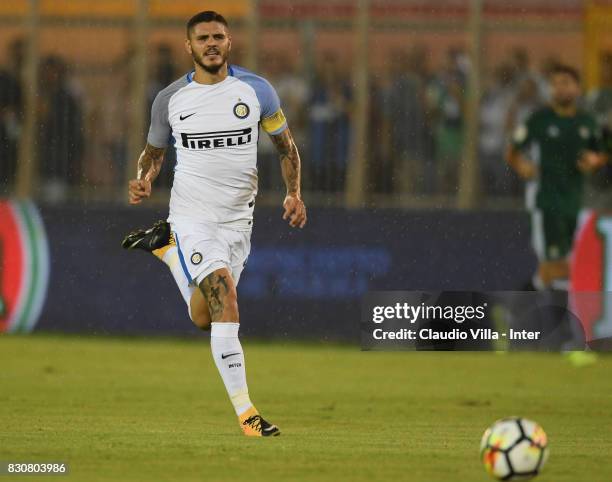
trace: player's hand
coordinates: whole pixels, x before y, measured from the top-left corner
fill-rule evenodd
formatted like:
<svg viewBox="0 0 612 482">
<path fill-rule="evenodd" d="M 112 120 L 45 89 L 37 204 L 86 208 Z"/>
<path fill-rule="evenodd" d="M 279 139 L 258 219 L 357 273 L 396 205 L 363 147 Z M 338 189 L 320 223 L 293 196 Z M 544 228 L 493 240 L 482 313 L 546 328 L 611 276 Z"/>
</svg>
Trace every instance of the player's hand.
<svg viewBox="0 0 612 482">
<path fill-rule="evenodd" d="M 601 167 L 605 164 L 605 160 L 604 156 L 602 156 L 592 151 L 585 151 L 578 161 L 577 165 L 580 171 L 587 173 L 593 172 Z"/>
<path fill-rule="evenodd" d="M 298 227 L 303 228 L 307 221 L 306 207 L 300 196 L 296 194 L 288 194 L 285 198 L 283 204 L 284 211 L 283 218 L 285 220 L 289 220 L 290 227 Z"/>
<path fill-rule="evenodd" d="M 151 182 L 147 180 L 142 180 L 134 179 L 129 181 L 128 189 L 129 201 L 130 204 L 140 204 L 142 200 L 148 198 L 151 194 Z"/>
<path fill-rule="evenodd" d="M 527 180 L 532 179 L 537 176 L 537 169 L 535 165 L 531 162 L 527 160 L 523 160 L 522 162 L 516 164 L 515 169 L 518 175 L 523 179 Z"/>
</svg>

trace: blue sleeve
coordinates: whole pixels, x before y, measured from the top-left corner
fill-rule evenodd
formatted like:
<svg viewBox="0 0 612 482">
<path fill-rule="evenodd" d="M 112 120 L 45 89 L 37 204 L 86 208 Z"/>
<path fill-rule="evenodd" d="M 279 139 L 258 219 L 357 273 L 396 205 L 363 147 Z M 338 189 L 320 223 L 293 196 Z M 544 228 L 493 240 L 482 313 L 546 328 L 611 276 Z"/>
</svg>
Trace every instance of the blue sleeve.
<svg viewBox="0 0 612 482">
<path fill-rule="evenodd" d="M 153 103 L 151 110 L 151 120 L 147 140 L 148 144 L 158 148 L 164 148 L 168 146 L 171 133 L 171 128 L 168 119 L 168 103 L 169 97 L 163 91 L 158 93 Z"/>
<path fill-rule="evenodd" d="M 188 76 L 183 76 L 158 93 L 153 103 L 151 110 L 151 121 L 147 138 L 147 142 L 151 145 L 158 148 L 166 148 L 170 143 L 172 132 L 168 116 L 168 108 L 171 97 L 179 90 L 191 81 Z"/>
<path fill-rule="evenodd" d="M 261 117 L 264 118 L 270 117 L 277 113 L 281 107 L 278 95 L 273 86 L 265 79 L 261 79 L 261 81 L 257 82 L 252 85 L 257 95 L 261 108 Z"/>
<path fill-rule="evenodd" d="M 237 66 L 232 66 L 232 75 L 251 86 L 255 92 L 261 108 L 261 124 L 265 131 L 273 135 L 279 134 L 287 128 L 287 123 L 281 108 L 279 97 L 273 86 L 265 79 Z"/>
</svg>

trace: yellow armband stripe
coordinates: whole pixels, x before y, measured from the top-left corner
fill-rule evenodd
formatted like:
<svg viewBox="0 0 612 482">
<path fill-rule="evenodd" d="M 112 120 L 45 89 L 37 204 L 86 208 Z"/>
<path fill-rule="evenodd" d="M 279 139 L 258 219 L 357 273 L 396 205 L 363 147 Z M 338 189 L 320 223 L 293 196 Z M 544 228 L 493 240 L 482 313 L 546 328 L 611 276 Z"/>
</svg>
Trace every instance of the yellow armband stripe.
<svg viewBox="0 0 612 482">
<path fill-rule="evenodd" d="M 283 127 L 286 125 L 286 119 L 284 114 L 280 108 L 278 111 L 271 116 L 262 119 L 261 124 L 263 128 L 267 133 L 274 134 L 278 132 Z"/>
</svg>

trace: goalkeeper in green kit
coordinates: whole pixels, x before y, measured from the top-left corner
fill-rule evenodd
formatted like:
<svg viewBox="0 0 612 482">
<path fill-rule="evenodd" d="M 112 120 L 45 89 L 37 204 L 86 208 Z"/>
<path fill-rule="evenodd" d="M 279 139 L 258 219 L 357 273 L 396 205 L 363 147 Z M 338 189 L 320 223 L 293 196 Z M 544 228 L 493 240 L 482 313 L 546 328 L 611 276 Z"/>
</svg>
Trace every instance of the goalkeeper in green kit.
<svg viewBox="0 0 612 482">
<path fill-rule="evenodd" d="M 539 290 L 552 289 L 566 291 L 569 272 L 568 258 L 571 252 L 574 234 L 577 226 L 578 216 L 582 206 L 585 174 L 595 171 L 605 163 L 602 153 L 601 136 L 595 118 L 578 108 L 578 100 L 581 94 L 579 73 L 573 67 L 558 65 L 550 72 L 551 104 L 535 112 L 515 131 L 507 153 L 507 162 L 514 171 L 527 182 L 526 191 L 526 204 L 531 216 L 531 232 L 532 246 L 538 259 L 538 268 L 532 280 L 534 287 Z"/>
</svg>

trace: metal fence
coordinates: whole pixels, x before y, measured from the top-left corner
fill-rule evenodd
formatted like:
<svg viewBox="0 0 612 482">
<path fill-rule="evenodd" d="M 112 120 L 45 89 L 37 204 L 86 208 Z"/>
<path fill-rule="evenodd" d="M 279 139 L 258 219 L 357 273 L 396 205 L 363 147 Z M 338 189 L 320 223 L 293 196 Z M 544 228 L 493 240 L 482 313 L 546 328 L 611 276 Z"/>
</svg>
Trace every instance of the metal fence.
<svg viewBox="0 0 612 482">
<path fill-rule="evenodd" d="M 585 68 L 592 99 L 612 89 L 612 74 L 606 77 L 612 48 L 609 17 L 593 14 L 593 9 L 610 12 L 606 2 L 501 0 L 322 0 L 239 0 L 206 2 L 206 6 L 228 15 L 234 38 L 233 63 L 242 64 L 266 76 L 277 89 L 302 154 L 304 169 L 304 189 L 311 204 L 361 206 L 462 207 L 519 205 L 522 186 L 503 161 L 503 151 L 510 131 L 534 109 L 546 102 L 546 70 L 557 60 Z M 137 156 L 144 144 L 150 106 L 157 91 L 190 69 L 190 60 L 182 46 L 186 19 L 203 7 L 199 1 L 130 0 L 14 0 L 0 4 L 0 194 L 34 197 L 43 202 L 86 201 L 125 202 L 125 182 L 134 173 Z M 261 202 L 278 202 L 283 187 L 278 160 L 270 142 L 260 142 L 259 170 Z M 155 191 L 155 201 L 165 203 L 172 180 L 174 156 L 170 151 Z M 612 106 L 599 102 L 599 119 L 607 123 Z"/>
</svg>

